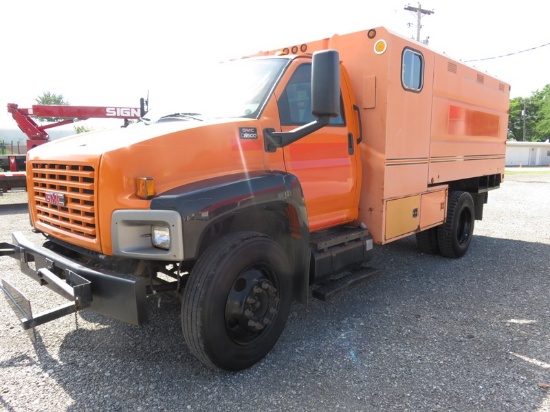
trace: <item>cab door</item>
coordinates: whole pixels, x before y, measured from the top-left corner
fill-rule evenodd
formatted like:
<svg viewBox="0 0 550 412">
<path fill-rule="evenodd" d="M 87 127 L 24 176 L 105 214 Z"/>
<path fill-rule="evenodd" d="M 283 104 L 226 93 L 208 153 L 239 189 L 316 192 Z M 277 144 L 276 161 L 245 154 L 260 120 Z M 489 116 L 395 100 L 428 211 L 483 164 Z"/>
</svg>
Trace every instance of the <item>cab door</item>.
<svg viewBox="0 0 550 412">
<path fill-rule="evenodd" d="M 358 113 L 353 110 L 352 98 L 346 76 L 342 76 L 341 107 L 341 115 L 332 119 L 329 125 L 283 148 L 283 154 L 286 171 L 298 177 L 303 190 L 308 214 L 310 230 L 315 231 L 350 222 L 356 219 L 358 214 L 358 198 L 360 187 L 360 153 L 358 145 L 359 131 L 357 118 Z M 282 81 L 276 93 L 282 131 L 289 131 L 314 120 L 311 110 L 311 61 L 294 61 L 285 77 L 287 81 Z"/>
</svg>

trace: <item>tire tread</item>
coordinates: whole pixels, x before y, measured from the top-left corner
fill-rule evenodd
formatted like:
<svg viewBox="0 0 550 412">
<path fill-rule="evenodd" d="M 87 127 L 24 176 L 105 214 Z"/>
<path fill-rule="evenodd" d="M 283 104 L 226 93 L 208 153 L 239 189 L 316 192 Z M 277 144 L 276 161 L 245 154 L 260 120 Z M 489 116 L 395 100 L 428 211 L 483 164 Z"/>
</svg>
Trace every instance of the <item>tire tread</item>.
<svg viewBox="0 0 550 412">
<path fill-rule="evenodd" d="M 182 304 L 181 319 L 184 338 L 187 345 L 192 354 L 201 362 L 211 369 L 218 370 L 224 370 L 231 369 L 224 366 L 216 364 L 211 358 L 206 349 L 205 343 L 204 329 L 201 323 L 202 309 L 201 304 L 204 300 L 211 274 L 228 256 L 233 254 L 240 245 L 253 239 L 258 240 L 264 239 L 269 241 L 270 238 L 258 232 L 238 232 L 221 238 L 210 246 L 199 259 L 196 264 L 191 273 L 184 292 L 184 296 Z"/>
<path fill-rule="evenodd" d="M 416 234 L 416 243 L 417 247 L 421 253 L 428 254 L 439 254 L 439 248 L 437 230 L 437 226 L 423 231 Z"/>
</svg>

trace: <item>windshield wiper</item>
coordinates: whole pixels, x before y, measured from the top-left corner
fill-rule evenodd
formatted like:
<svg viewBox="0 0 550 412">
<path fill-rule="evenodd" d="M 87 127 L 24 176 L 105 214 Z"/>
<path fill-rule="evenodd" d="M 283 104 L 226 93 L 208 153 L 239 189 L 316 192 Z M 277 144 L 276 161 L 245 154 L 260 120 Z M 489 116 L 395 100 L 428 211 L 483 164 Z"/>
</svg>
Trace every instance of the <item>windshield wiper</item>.
<svg viewBox="0 0 550 412">
<path fill-rule="evenodd" d="M 192 113 L 177 112 L 169 114 L 157 118 L 155 117 L 152 118 L 148 117 L 142 117 L 139 119 L 147 125 L 158 122 L 164 120 L 175 119 L 192 120 L 203 121 L 204 119 L 197 116 L 203 116 L 199 113 Z"/>
<path fill-rule="evenodd" d="M 203 119 L 196 116 L 201 116 L 201 114 L 199 113 L 174 113 L 160 117 L 160 119 L 175 118 L 191 119 L 192 120 L 203 121 Z"/>
</svg>

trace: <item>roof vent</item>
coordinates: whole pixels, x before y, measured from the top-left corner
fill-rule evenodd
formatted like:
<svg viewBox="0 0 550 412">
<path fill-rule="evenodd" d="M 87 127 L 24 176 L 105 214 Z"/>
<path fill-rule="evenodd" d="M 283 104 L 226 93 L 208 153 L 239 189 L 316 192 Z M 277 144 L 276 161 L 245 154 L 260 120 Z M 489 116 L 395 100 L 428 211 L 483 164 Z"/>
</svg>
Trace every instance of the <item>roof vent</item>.
<svg viewBox="0 0 550 412">
<path fill-rule="evenodd" d="M 452 62 L 448 62 L 448 71 L 456 74 L 457 72 L 457 66 L 456 64 Z"/>
</svg>

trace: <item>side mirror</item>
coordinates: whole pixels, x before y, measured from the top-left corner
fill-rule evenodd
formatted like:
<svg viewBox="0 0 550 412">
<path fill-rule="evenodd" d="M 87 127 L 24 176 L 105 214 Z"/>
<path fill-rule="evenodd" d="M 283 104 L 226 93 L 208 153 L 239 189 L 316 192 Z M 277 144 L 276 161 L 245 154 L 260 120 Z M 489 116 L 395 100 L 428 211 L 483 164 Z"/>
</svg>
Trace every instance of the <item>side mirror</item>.
<svg viewBox="0 0 550 412">
<path fill-rule="evenodd" d="M 322 50 L 324 51 L 314 52 L 312 64 L 311 96 L 312 112 L 318 119 L 288 132 L 277 132 L 273 129 L 264 129 L 264 135 L 265 137 L 264 142 L 266 151 L 271 152 L 275 152 L 277 148 L 286 146 L 322 128 L 330 123 L 330 118 L 340 116 L 340 70 L 339 53 L 335 50 Z"/>
<path fill-rule="evenodd" d="M 312 114 L 320 118 L 326 116 L 331 117 L 336 117 L 340 115 L 340 70 L 339 53 L 335 50 L 326 50 L 313 53 L 311 93 L 312 99 Z"/>
</svg>

